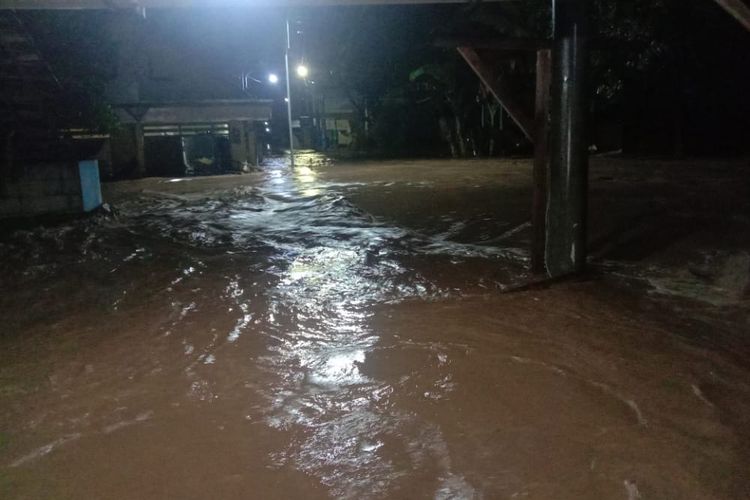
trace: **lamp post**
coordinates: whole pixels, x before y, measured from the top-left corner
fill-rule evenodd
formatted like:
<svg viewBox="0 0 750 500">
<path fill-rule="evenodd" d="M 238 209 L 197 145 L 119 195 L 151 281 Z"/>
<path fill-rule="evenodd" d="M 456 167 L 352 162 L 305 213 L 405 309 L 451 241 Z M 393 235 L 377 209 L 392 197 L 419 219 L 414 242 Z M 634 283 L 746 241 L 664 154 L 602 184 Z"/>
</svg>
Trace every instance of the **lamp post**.
<svg viewBox="0 0 750 500">
<path fill-rule="evenodd" d="M 290 145 L 290 163 L 293 168 L 295 166 L 294 155 L 293 130 L 291 104 L 290 81 L 291 79 L 289 63 L 289 58 L 291 46 L 290 29 L 288 18 L 286 21 L 286 35 L 287 41 L 285 55 L 286 83 L 286 96 L 287 104 L 288 126 Z"/>
<path fill-rule="evenodd" d="M 289 136 L 290 146 L 290 163 L 293 168 L 295 165 L 294 152 L 292 115 L 291 102 L 291 73 L 289 60 L 291 49 L 290 25 L 287 17 L 286 22 L 286 44 L 285 59 L 286 81 L 286 94 Z M 299 78 L 306 79 L 309 74 L 309 68 L 301 62 L 295 69 L 296 73 Z M 269 81 L 275 84 L 278 78 L 274 75 L 269 75 Z M 272 82 L 272 78 L 276 80 Z"/>
</svg>

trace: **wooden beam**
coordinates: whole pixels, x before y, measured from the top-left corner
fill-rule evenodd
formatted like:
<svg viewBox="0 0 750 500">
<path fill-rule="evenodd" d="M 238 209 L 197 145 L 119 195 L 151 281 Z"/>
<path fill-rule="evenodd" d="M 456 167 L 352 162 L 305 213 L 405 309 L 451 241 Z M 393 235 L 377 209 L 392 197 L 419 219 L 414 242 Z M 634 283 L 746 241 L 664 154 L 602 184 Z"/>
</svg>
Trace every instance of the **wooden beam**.
<svg viewBox="0 0 750 500">
<path fill-rule="evenodd" d="M 132 9 L 206 7 L 278 7 L 282 8 L 293 6 L 350 6 L 373 5 L 404 4 L 469 4 L 471 0 L 0 0 L 0 9 L 29 10 L 87 10 Z M 482 0 L 486 2 L 502 2 L 511 0 Z"/>
<path fill-rule="evenodd" d="M 536 79 L 535 130 L 533 178 L 532 233 L 531 264 L 533 273 L 540 275 L 546 273 L 546 237 L 547 225 L 546 220 L 548 184 L 549 153 L 550 89 L 551 85 L 552 57 L 550 48 L 537 51 Z"/>
<path fill-rule="evenodd" d="M 524 134 L 533 144 L 534 140 L 534 122 L 531 116 L 517 100 L 516 97 L 502 80 L 498 78 L 494 71 L 481 60 L 474 48 L 464 46 L 456 48 L 459 53 L 508 113 Z"/>
<path fill-rule="evenodd" d="M 452 48 L 459 47 L 471 47 L 475 49 L 518 52 L 535 52 L 540 49 L 551 47 L 550 41 L 528 38 L 466 38 L 440 37 L 435 40 L 434 45 L 438 47 Z"/>
<path fill-rule="evenodd" d="M 750 32 L 750 6 L 742 0 L 715 0 L 721 7 L 734 17 Z"/>
</svg>

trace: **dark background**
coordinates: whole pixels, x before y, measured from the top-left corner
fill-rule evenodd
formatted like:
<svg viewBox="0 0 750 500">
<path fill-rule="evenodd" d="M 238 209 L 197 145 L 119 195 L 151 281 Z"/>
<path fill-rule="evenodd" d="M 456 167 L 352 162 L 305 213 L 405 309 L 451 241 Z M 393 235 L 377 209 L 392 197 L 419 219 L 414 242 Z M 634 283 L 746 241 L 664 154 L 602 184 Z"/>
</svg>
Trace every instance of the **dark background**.
<svg viewBox="0 0 750 500">
<path fill-rule="evenodd" d="M 469 148 L 460 155 L 478 156 L 528 153 L 529 146 L 507 118 L 502 133 L 488 125 L 487 114 L 496 104 L 485 95 L 476 77 L 453 49 L 436 47 L 435 40 L 442 37 L 549 37 L 551 32 L 549 2 L 536 0 L 519 3 L 482 5 L 394 6 L 299 9 L 287 12 L 273 9 L 209 9 L 149 10 L 134 36 L 142 38 L 140 43 L 164 47 L 163 61 L 144 69 L 153 77 L 165 76 L 160 97 L 220 98 L 255 97 L 282 99 L 282 87 L 255 86 L 241 94 L 237 77 L 245 71 L 261 80 L 271 71 L 283 76 L 284 18 L 292 19 L 294 58 L 305 60 L 317 85 L 333 87 L 351 100 L 363 123 L 366 107 L 370 130 L 369 138 L 357 141 L 357 148 L 386 155 L 413 156 L 446 156 L 451 151 L 440 124 L 461 122 Z M 599 151 L 618 150 L 630 155 L 735 156 L 750 152 L 750 33 L 711 0 L 643 0 L 592 1 L 589 140 Z M 21 14 L 66 89 L 59 99 L 61 115 L 70 121 L 102 129 L 113 126 L 106 93 L 107 85 L 122 73 L 123 41 L 115 35 L 133 13 L 89 12 L 25 12 Z M 519 54 L 511 61 L 498 61 L 498 71 L 517 82 L 521 95 L 533 90 L 533 54 Z"/>
</svg>

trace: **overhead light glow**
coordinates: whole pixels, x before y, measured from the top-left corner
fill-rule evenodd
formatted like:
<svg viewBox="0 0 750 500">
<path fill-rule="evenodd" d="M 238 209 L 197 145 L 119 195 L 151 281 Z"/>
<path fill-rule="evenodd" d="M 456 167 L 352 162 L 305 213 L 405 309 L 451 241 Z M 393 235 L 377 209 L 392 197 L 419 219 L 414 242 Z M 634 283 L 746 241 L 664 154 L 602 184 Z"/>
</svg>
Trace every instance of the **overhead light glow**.
<svg viewBox="0 0 750 500">
<path fill-rule="evenodd" d="M 309 72 L 308 68 L 303 64 L 301 64 L 297 66 L 296 71 L 297 75 L 301 78 L 305 78 L 308 76 Z"/>
<path fill-rule="evenodd" d="M 277 84 L 279 80 L 278 75 L 272 73 L 268 75 L 268 79 L 269 83 L 273 84 Z"/>
</svg>

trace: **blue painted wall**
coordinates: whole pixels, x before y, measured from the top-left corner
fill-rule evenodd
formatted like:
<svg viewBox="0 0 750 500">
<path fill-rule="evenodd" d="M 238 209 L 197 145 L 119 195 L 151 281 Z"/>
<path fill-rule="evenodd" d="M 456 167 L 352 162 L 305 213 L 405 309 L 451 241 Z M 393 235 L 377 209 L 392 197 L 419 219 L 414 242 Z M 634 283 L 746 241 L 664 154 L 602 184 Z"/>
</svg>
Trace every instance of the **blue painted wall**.
<svg viewBox="0 0 750 500">
<path fill-rule="evenodd" d="M 79 173 L 81 185 L 81 190 L 83 209 L 86 213 L 95 209 L 102 205 L 102 199 L 100 182 L 98 160 L 79 161 Z"/>
</svg>

